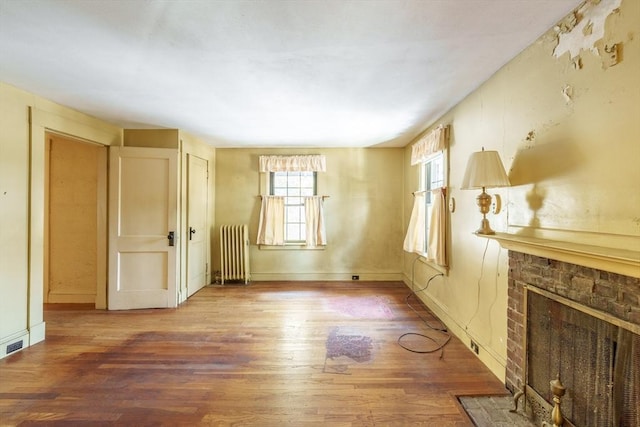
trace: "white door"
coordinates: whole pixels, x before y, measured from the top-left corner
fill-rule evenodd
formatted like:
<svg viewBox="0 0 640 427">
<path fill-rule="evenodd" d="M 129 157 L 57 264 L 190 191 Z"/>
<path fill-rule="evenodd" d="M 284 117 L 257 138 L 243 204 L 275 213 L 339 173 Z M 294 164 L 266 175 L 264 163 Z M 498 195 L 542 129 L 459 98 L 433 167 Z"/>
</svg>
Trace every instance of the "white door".
<svg viewBox="0 0 640 427">
<path fill-rule="evenodd" d="M 206 285 L 208 228 L 207 214 L 208 198 L 208 162 L 204 159 L 188 154 L 188 170 L 187 195 L 188 199 L 187 226 L 185 237 L 187 241 L 187 289 L 189 297 Z"/>
<path fill-rule="evenodd" d="M 176 278 L 178 237 L 177 232 L 177 150 L 167 149 L 127 147 L 110 147 L 109 225 L 109 269 L 108 306 L 110 310 L 175 307 L 177 303 Z"/>
</svg>

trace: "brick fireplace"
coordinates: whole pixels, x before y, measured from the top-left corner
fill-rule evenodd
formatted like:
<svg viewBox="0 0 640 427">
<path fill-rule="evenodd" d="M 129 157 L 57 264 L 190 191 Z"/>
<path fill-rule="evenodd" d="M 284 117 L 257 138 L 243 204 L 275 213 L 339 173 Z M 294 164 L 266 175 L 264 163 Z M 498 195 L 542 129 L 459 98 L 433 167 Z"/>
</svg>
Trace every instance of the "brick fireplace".
<svg viewBox="0 0 640 427">
<path fill-rule="evenodd" d="M 563 411 L 567 419 L 578 425 L 640 426 L 638 411 L 640 401 L 640 279 L 510 250 L 509 255 L 508 324 L 506 386 L 513 393 L 524 390 L 527 409 L 537 420 L 549 420 L 551 396 L 548 387 L 549 381 L 560 373 L 567 390 Z"/>
</svg>

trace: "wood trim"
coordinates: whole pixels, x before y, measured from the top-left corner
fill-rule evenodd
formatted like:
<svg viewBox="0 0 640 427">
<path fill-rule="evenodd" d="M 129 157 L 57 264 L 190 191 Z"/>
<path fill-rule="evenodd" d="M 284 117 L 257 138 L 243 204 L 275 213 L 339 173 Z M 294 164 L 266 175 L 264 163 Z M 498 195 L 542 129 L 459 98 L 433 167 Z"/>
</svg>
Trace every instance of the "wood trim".
<svg viewBox="0 0 640 427">
<path fill-rule="evenodd" d="M 481 237 L 485 237 L 497 241 L 503 248 L 514 251 L 552 259 L 638 278 L 640 278 L 640 251 L 597 246 L 552 240 L 506 233 L 497 233 L 493 235 L 477 235 Z"/>
</svg>

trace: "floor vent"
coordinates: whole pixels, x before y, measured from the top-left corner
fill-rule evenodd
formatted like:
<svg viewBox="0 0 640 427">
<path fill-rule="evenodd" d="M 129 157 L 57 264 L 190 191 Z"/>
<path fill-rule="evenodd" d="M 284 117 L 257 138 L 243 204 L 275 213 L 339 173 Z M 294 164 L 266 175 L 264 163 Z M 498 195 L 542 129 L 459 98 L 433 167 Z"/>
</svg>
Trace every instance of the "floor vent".
<svg viewBox="0 0 640 427">
<path fill-rule="evenodd" d="M 16 342 L 8 345 L 7 345 L 6 349 L 6 353 L 7 355 L 23 348 L 23 340 L 20 340 Z"/>
</svg>

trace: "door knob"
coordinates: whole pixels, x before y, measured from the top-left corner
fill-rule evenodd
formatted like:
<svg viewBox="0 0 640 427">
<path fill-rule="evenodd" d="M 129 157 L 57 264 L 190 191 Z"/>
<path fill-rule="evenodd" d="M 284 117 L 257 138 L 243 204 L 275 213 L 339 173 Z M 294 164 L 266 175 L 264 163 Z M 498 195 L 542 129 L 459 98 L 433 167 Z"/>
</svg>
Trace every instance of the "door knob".
<svg viewBox="0 0 640 427">
<path fill-rule="evenodd" d="M 192 239 L 194 233 L 195 235 L 196 231 L 193 227 L 189 227 L 189 240 L 193 240 Z"/>
<path fill-rule="evenodd" d="M 169 241 L 169 246 L 174 246 L 175 242 L 175 233 L 174 231 L 170 231 L 167 237 L 167 238 Z"/>
</svg>

